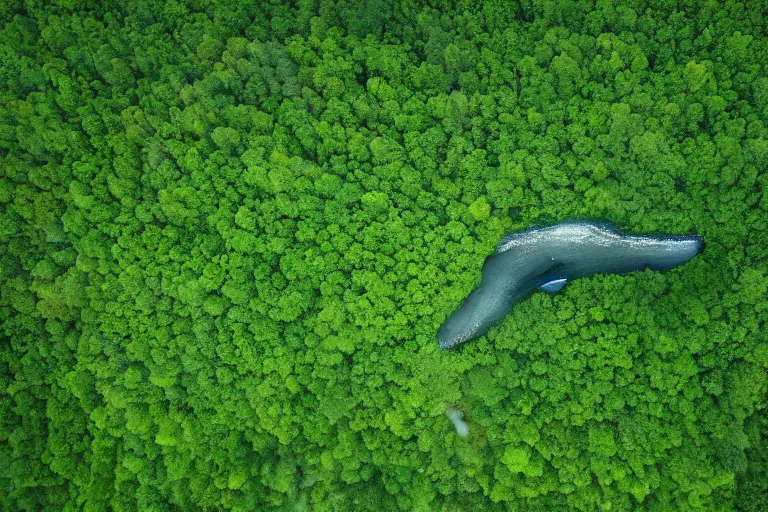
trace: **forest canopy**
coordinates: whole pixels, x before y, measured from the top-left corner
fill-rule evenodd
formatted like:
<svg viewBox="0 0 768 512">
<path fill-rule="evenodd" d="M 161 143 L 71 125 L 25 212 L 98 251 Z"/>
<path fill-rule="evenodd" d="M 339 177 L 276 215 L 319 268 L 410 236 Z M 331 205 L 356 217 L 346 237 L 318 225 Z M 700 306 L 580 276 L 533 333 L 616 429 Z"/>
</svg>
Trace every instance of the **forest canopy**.
<svg viewBox="0 0 768 512">
<path fill-rule="evenodd" d="M 768 20 L 762 1 L 602 1 L 555 0 L 416 2 L 411 0 L 185 1 L 7 0 L 0 7 L 0 435 L 0 508 L 7 510 L 410 510 L 717 510 L 768 511 L 768 339 L 766 335 L 768 276 Z M 573 282 L 557 295 L 533 294 L 484 337 L 453 351 L 438 350 L 436 330 L 479 281 L 481 265 L 504 233 L 573 218 L 610 220 L 626 233 L 697 233 L 705 237 L 707 250 L 686 265 L 663 274 L 602 275 Z M 449 407 L 462 412 L 470 434 L 461 438 L 445 414 Z"/>
</svg>

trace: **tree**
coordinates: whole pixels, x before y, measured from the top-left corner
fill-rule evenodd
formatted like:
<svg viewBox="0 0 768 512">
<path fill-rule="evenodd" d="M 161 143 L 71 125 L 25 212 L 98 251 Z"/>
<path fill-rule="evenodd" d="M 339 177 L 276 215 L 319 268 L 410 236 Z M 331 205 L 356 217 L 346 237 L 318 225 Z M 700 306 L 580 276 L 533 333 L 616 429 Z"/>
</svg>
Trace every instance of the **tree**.
<svg viewBox="0 0 768 512">
<path fill-rule="evenodd" d="M 420 510 L 616 510 L 647 509 L 765 510 L 768 424 L 765 419 L 767 223 L 768 91 L 764 6 L 759 2 L 649 3 L 641 9 L 611 2 L 463 2 L 439 9 L 414 2 L 347 1 L 250 2 L 23 2 L 13 0 L 0 5 L 0 382 L 1 509 Z M 483 337 L 453 352 L 437 347 L 437 329 L 479 282 L 482 266 L 503 235 L 569 218 L 606 219 L 630 233 L 700 233 L 708 244 L 702 254 L 673 272 L 582 278 L 555 295 L 535 292 Z M 470 435 L 457 436 L 444 411 L 462 410 Z"/>
</svg>

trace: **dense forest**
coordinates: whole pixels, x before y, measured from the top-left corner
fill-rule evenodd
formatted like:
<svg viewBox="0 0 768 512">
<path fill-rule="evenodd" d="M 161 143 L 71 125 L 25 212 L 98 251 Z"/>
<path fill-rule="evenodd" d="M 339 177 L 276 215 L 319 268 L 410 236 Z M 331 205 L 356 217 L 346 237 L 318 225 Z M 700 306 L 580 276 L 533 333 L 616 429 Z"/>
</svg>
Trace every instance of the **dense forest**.
<svg viewBox="0 0 768 512">
<path fill-rule="evenodd" d="M 5 0 L 0 7 L 0 501 L 3 510 L 571 511 L 768 510 L 768 231 L 768 19 L 763 1 L 665 0 L 631 2 L 556 0 L 421 2 L 414 0 L 185 1 Z M 479 281 L 483 263 L 503 234 L 573 218 L 608 220 L 627 233 L 701 234 L 707 243 L 704 253 L 671 272 L 597 276 L 573 282 L 557 295 L 538 293 L 521 303 L 485 336 L 454 350 L 439 350 L 436 331 Z M 462 411 L 470 435 L 459 437 L 445 411 Z"/>
</svg>

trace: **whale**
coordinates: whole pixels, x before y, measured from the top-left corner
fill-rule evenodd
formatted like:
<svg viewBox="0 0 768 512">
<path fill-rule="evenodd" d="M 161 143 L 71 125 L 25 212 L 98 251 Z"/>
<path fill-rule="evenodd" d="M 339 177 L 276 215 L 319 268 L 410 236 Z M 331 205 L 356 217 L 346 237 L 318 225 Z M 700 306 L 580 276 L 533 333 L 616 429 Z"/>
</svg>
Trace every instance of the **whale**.
<svg viewBox="0 0 768 512">
<path fill-rule="evenodd" d="M 484 335 L 492 325 L 504 318 L 513 306 L 537 289 L 550 293 L 557 293 L 571 280 L 603 273 L 622 274 L 646 269 L 665 271 L 681 265 L 704 250 L 704 238 L 697 235 L 623 235 L 609 222 L 567 221 L 552 226 L 534 228 L 505 236 L 483 265 L 481 282 L 440 327 L 437 335 L 440 348 L 447 349 Z"/>
</svg>

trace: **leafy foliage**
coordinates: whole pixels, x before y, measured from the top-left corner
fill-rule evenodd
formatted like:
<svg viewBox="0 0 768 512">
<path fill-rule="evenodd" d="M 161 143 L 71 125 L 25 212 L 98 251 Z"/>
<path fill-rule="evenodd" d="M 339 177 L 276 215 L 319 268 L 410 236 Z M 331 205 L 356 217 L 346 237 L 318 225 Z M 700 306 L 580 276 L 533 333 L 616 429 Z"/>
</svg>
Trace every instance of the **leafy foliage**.
<svg viewBox="0 0 768 512">
<path fill-rule="evenodd" d="M 568 1 L 466 2 L 441 11 L 409 1 L 183 2 L 10 1 L 0 6 L 0 376 L 0 501 L 3 509 L 46 510 L 497 510 L 766 510 L 768 458 L 767 385 L 768 165 L 768 23 L 759 2 L 574 2 Z M 705 253 L 670 273 L 601 276 L 572 283 L 557 296 L 534 294 L 485 337 L 452 352 L 437 351 L 436 329 L 478 282 L 482 264 L 504 232 L 573 217 L 610 220 L 629 233 L 701 233 L 708 243 Z M 443 412 L 451 405 L 463 410 L 471 435 L 459 439 Z"/>
</svg>

